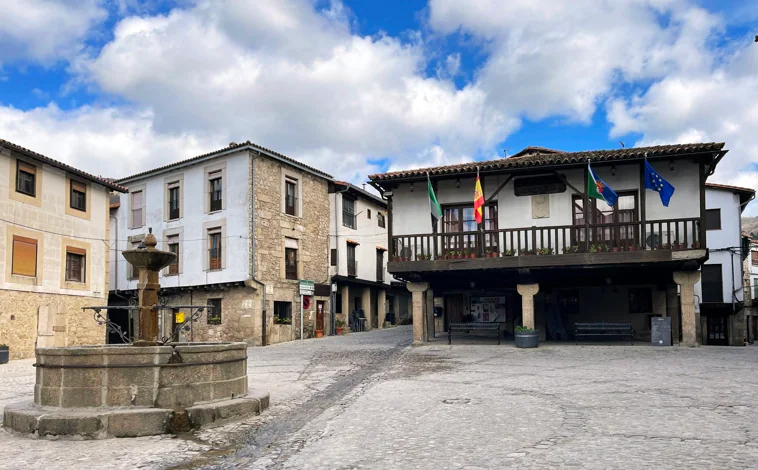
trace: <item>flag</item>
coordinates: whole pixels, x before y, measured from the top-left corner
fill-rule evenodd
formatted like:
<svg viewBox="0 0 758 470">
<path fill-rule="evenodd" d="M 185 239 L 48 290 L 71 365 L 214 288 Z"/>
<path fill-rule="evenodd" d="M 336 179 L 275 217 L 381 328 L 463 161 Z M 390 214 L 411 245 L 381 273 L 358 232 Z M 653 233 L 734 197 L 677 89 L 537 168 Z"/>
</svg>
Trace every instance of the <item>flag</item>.
<svg viewBox="0 0 758 470">
<path fill-rule="evenodd" d="M 672 185 L 660 176 L 652 167 L 645 158 L 644 188 L 650 189 L 659 193 L 663 205 L 667 207 L 675 189 Z"/>
<path fill-rule="evenodd" d="M 477 171 L 477 176 L 475 185 L 474 202 L 474 211 L 476 222 L 479 224 L 481 224 L 483 220 L 483 212 L 484 198 L 479 176 Z"/>
<path fill-rule="evenodd" d="M 437 225 L 437 221 L 442 217 L 442 213 L 440 205 L 437 200 L 434 191 L 432 184 L 429 177 L 427 172 L 428 187 L 428 191 L 430 207 L 432 227 L 433 232 Z"/>
<path fill-rule="evenodd" d="M 600 179 L 588 163 L 588 189 L 587 187 L 588 196 L 594 198 L 605 201 L 611 208 L 615 205 L 618 199 L 618 195 L 603 181 Z"/>
</svg>

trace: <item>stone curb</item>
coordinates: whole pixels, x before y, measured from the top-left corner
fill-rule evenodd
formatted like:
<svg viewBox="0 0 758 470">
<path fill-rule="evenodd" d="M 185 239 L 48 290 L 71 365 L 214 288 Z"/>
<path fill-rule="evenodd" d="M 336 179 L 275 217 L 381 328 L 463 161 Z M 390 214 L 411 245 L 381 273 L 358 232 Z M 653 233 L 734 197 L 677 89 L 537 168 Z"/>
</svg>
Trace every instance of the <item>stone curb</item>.
<svg viewBox="0 0 758 470">
<path fill-rule="evenodd" d="M 36 407 L 30 402 L 15 403 L 4 407 L 3 426 L 7 429 L 31 438 L 74 439 L 103 439 L 115 437 L 137 437 L 163 434 L 169 432 L 172 420 L 178 413 L 188 417 L 190 426 L 194 428 L 217 426 L 259 414 L 269 407 L 269 394 L 265 392 L 251 391 L 247 396 L 211 403 L 196 405 L 181 411 L 157 408 L 102 408 L 80 409 L 44 408 Z"/>
</svg>

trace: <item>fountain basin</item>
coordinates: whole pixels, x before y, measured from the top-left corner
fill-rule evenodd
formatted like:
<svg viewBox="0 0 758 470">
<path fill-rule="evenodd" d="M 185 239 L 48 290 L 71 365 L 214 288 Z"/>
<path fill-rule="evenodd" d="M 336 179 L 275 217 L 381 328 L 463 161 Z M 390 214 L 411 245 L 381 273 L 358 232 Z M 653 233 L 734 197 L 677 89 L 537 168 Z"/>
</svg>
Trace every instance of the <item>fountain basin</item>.
<svg viewBox="0 0 758 470">
<path fill-rule="evenodd" d="M 258 393 L 248 394 L 247 371 L 247 345 L 243 343 L 173 343 L 163 346 L 106 345 L 73 347 L 37 348 L 37 364 L 34 402 L 6 407 L 3 425 L 15 431 L 42 436 L 73 436 L 95 438 L 158 434 L 163 432 L 182 431 L 209 424 L 216 424 L 260 412 L 268 406 L 268 394 Z"/>
</svg>

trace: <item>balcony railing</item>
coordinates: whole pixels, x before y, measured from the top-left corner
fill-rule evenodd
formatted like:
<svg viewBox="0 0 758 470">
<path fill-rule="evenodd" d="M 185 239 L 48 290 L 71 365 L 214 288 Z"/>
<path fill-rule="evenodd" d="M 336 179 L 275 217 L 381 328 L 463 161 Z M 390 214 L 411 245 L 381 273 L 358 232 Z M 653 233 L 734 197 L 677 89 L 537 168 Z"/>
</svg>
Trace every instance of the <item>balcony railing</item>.
<svg viewBox="0 0 758 470">
<path fill-rule="evenodd" d="M 348 276 L 357 276 L 357 268 L 358 264 L 357 261 L 352 261 L 348 260 L 347 268 Z"/>
<path fill-rule="evenodd" d="M 391 261 L 409 261 L 531 255 L 657 250 L 683 250 L 700 248 L 700 218 L 682 218 L 648 221 L 643 226 L 642 222 L 625 222 L 598 224 L 583 226 L 576 225 L 518 228 L 471 232 L 458 232 L 438 234 L 404 235 L 392 237 Z"/>
</svg>

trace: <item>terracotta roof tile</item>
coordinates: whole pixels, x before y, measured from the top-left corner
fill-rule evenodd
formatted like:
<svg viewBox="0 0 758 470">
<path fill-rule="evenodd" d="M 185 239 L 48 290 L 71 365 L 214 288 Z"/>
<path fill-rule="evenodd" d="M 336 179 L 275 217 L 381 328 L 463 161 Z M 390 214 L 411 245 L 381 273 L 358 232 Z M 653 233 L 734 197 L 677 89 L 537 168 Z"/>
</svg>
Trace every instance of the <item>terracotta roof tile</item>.
<svg viewBox="0 0 758 470">
<path fill-rule="evenodd" d="M 380 174 L 369 175 L 369 179 L 374 182 L 379 182 L 407 178 L 422 177 L 428 173 L 432 176 L 462 173 L 473 173 L 478 169 L 485 172 L 489 171 L 557 165 L 573 165 L 586 163 L 588 159 L 594 162 L 623 160 L 628 159 L 639 159 L 646 156 L 651 158 L 676 156 L 699 153 L 718 152 L 723 149 L 725 143 L 694 143 L 692 144 L 680 144 L 608 150 L 596 150 L 573 152 L 562 152 L 555 150 L 538 147 L 528 147 L 512 157 L 493 160 L 391 172 Z"/>
</svg>

